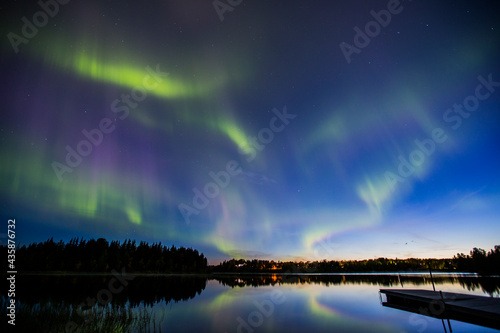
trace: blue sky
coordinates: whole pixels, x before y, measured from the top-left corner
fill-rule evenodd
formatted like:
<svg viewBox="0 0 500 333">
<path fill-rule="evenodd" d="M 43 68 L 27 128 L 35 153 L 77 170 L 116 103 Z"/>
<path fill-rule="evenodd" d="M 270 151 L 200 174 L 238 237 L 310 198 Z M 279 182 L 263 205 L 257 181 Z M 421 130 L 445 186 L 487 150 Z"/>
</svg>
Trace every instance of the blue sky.
<svg viewBox="0 0 500 333">
<path fill-rule="evenodd" d="M 59 4 L 55 15 L 42 15 L 39 4 L 4 9 L 1 76 L 8 79 L 1 92 L 4 110 L 0 116 L 1 160 L 1 218 L 16 218 L 17 242 L 26 244 L 51 238 L 67 241 L 73 237 L 143 240 L 196 248 L 205 253 L 211 263 L 234 257 L 283 260 L 358 259 L 380 257 L 446 257 L 478 247 L 489 249 L 497 244 L 500 231 L 499 135 L 500 73 L 498 69 L 499 12 L 494 1 L 386 2 L 329 3 L 291 0 L 286 5 L 244 1 L 223 13 L 209 1 L 152 1 L 140 5 L 125 1 L 92 2 Z M 36 33 L 22 26 L 36 24 Z M 346 55 L 345 44 L 355 51 Z"/>
</svg>

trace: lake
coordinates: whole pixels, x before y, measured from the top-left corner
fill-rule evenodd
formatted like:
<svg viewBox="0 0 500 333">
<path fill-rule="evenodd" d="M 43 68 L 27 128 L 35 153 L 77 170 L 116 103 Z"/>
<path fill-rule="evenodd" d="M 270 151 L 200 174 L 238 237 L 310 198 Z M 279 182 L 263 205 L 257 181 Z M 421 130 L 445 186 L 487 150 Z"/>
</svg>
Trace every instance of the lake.
<svg viewBox="0 0 500 333">
<path fill-rule="evenodd" d="M 16 287 L 17 317 L 15 327 L 44 332 L 237 332 L 245 333 L 260 332 L 444 332 L 443 323 L 448 330 L 448 323 L 439 319 L 382 306 L 379 290 L 386 288 L 421 289 L 432 290 L 433 286 L 429 274 L 362 274 L 264 275 L 254 274 L 238 275 L 232 274 L 212 276 L 186 275 L 143 275 L 135 276 L 118 273 L 114 275 L 69 275 L 17 276 Z M 499 298 L 500 278 L 460 274 L 433 274 L 436 290 L 464 293 Z M 499 332 L 489 328 L 451 320 L 452 332 Z M 5 318 L 6 294 L 0 294 L 2 303 L 2 317 Z"/>
</svg>

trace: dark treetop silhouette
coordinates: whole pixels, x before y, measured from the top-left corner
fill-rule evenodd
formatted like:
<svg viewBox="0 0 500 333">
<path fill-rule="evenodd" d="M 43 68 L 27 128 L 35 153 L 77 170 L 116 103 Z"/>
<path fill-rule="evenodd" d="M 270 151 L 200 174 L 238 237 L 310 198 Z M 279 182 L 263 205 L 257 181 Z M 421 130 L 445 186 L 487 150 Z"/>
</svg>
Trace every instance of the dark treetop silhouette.
<svg viewBox="0 0 500 333">
<path fill-rule="evenodd" d="M 123 269 L 127 272 L 140 273 L 218 273 L 226 272 L 243 273 L 328 273 L 425 271 L 432 270 L 456 272 L 474 272 L 483 275 L 500 274 L 500 245 L 496 245 L 493 249 L 488 252 L 479 248 L 474 248 L 469 255 L 457 254 L 453 258 L 437 259 L 420 259 L 416 258 L 400 259 L 379 258 L 366 260 L 316 261 L 287 262 L 268 260 L 258 260 L 232 259 L 215 266 L 208 266 L 204 254 L 194 249 L 174 246 L 168 247 L 158 243 L 149 244 L 143 241 L 137 246 L 135 241 L 127 240 L 122 243 L 115 241 L 109 242 L 103 238 L 86 240 L 74 238 L 67 243 L 61 242 L 55 243 L 52 238 L 42 243 L 34 243 L 27 246 L 18 247 L 16 254 L 18 263 L 21 272 L 66 272 L 89 273 L 109 273 L 114 269 Z M 6 252 L 8 247 L 2 246 Z"/>
<path fill-rule="evenodd" d="M 204 255 L 193 249 L 173 246 L 169 248 L 159 243 L 149 244 L 143 241 L 137 246 L 135 241 L 127 240 L 122 243 L 115 241 L 109 242 L 103 238 L 86 240 L 74 238 L 67 244 L 61 241 L 57 243 L 51 238 L 45 242 L 21 247 L 17 249 L 16 254 L 18 266 L 21 272 L 31 271 L 36 272 L 54 272 L 59 271 L 88 273 L 86 272 L 105 273 L 110 273 L 113 269 L 118 270 L 124 268 L 126 272 L 145 273 L 204 273 L 207 269 L 207 260 Z"/>
</svg>

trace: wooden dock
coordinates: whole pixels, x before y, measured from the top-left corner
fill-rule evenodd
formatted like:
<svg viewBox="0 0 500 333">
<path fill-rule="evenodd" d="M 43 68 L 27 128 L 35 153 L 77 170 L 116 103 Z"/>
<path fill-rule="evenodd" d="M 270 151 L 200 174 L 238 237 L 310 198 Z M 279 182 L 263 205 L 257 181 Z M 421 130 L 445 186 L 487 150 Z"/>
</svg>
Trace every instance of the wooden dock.
<svg viewBox="0 0 500 333">
<path fill-rule="evenodd" d="M 500 329 L 500 298 L 471 295 L 456 293 L 433 291 L 429 290 L 407 289 L 381 289 L 380 293 L 386 295 L 387 301 L 381 305 L 441 319 L 451 319 L 496 329 Z"/>
</svg>

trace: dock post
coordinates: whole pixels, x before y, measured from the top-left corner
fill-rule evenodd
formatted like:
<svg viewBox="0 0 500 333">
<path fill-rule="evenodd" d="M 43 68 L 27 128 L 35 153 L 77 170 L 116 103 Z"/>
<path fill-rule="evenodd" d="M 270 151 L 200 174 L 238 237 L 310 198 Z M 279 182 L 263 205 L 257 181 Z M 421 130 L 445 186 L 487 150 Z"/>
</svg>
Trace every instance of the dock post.
<svg viewBox="0 0 500 333">
<path fill-rule="evenodd" d="M 431 268 L 430 263 L 428 265 L 430 274 L 431 282 L 432 280 L 433 290 L 436 291 L 433 279 Z"/>
<path fill-rule="evenodd" d="M 439 292 L 440 294 L 444 309 L 444 313 L 448 323 L 448 328 L 449 326 L 450 333 L 452 333 L 452 330 L 448 314 L 447 313 L 446 306 L 443 295 L 441 289 Z M 443 321 L 443 325 L 444 327 L 444 323 Z"/>
</svg>

